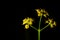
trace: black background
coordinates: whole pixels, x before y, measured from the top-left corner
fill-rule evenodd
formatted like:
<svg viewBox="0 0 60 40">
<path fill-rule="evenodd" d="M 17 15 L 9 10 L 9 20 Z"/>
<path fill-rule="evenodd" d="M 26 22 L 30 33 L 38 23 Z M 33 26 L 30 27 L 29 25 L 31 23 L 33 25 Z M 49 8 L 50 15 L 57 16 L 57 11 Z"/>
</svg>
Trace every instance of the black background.
<svg viewBox="0 0 60 40">
<path fill-rule="evenodd" d="M 59 8 L 60 10 L 59 6 L 59 2 L 57 1 L 32 1 L 30 2 L 26 2 L 28 3 L 24 2 L 19 4 L 18 2 L 18 4 L 20 7 L 19 8 L 17 7 L 15 12 L 16 12 L 16 16 L 15 14 L 14 16 L 15 13 L 13 12 L 14 13 L 9 14 L 9 20 L 10 20 L 8 24 L 8 34 L 9 32 L 8 36 L 10 36 L 9 39 L 13 39 L 14 40 L 14 39 L 19 40 L 37 40 L 38 38 L 37 31 L 31 28 L 31 26 L 28 30 L 24 29 L 24 27 L 25 26 L 21 25 L 22 24 L 22 20 L 27 17 L 32 17 L 35 21 L 35 23 L 33 24 L 37 29 L 38 25 L 38 19 L 35 9 L 39 8 L 43 8 L 49 13 L 50 17 L 51 18 L 52 18 L 57 22 L 57 26 L 52 29 L 49 27 L 42 31 L 41 34 L 41 40 L 56 40 L 54 39 L 59 40 L 60 38 L 59 39 L 60 35 L 60 30 L 59 26 L 60 28 L 59 21 L 60 23 L 59 19 L 60 20 L 59 10 L 60 12 Z M 10 11 L 13 11 L 13 7 L 12 10 Z M 42 23 L 42 25 L 43 25 L 43 24 Z"/>
</svg>

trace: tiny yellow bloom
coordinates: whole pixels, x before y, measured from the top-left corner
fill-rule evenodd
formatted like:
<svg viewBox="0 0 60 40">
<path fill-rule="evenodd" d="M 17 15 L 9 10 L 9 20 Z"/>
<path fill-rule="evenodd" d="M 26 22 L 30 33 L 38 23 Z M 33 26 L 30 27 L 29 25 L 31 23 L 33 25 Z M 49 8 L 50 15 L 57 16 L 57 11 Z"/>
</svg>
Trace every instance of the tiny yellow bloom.
<svg viewBox="0 0 60 40">
<path fill-rule="evenodd" d="M 47 17 L 45 13 L 43 16 L 46 17 Z"/>
<path fill-rule="evenodd" d="M 50 23 L 50 27 L 53 28 L 55 25 L 56 27 L 56 22 L 54 21 L 51 25 Z"/>
<path fill-rule="evenodd" d="M 51 25 L 50 26 L 52 29 L 55 25 L 56 27 L 56 22 L 54 21 L 52 20 L 54 19 L 49 19 L 45 22 Z"/>
<path fill-rule="evenodd" d="M 43 9 L 36 9 L 38 16 L 42 16 L 46 17 L 49 16 L 47 12 Z"/>
<path fill-rule="evenodd" d="M 33 23 L 32 24 L 33 20 L 33 19 L 28 17 L 24 19 L 23 20 L 23 25 L 25 25 L 25 28 L 28 29 L 29 28 L 29 24 L 31 26 Z"/>
<path fill-rule="evenodd" d="M 25 26 L 25 29 L 28 29 L 29 27 L 29 25 L 27 23 Z"/>
<path fill-rule="evenodd" d="M 29 20 L 25 18 L 23 21 L 23 25 L 27 23 L 28 21 Z"/>
<path fill-rule="evenodd" d="M 41 9 L 36 9 L 38 16 L 42 16 L 42 14 L 40 10 Z"/>
<path fill-rule="evenodd" d="M 49 19 L 45 21 L 47 22 L 44 23 L 47 23 L 51 24 L 52 23 L 52 19 L 47 18 Z"/>
</svg>

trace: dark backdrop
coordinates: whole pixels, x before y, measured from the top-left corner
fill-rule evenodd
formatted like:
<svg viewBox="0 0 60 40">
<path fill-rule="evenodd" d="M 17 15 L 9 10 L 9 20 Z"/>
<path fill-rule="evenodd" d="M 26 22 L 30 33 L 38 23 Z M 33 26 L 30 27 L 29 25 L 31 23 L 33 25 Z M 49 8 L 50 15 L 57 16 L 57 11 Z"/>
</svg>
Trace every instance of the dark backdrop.
<svg viewBox="0 0 60 40">
<path fill-rule="evenodd" d="M 49 27 L 42 31 L 41 34 L 41 40 L 56 40 L 54 39 L 59 40 L 60 38 L 59 39 L 60 35 L 60 24 L 59 26 L 60 18 L 60 14 L 59 16 L 60 11 L 59 8 L 60 10 L 59 6 L 59 2 L 57 1 L 33 1 L 29 2 L 26 3 L 24 1 L 20 6 L 20 7 L 15 9 L 15 13 L 14 12 L 10 14 L 9 13 L 9 17 L 8 30 L 8 34 L 9 32 L 8 36 L 12 36 L 8 38 L 10 39 L 23 40 L 37 40 L 38 38 L 37 33 L 38 32 L 30 27 L 28 30 L 24 29 L 24 26 L 20 24 L 22 24 L 22 20 L 26 17 L 30 17 L 34 18 L 35 22 L 33 25 L 37 28 L 38 28 L 38 19 L 37 14 L 34 13 L 36 13 L 35 9 L 38 8 L 43 8 L 49 13 L 50 17 L 54 19 L 57 23 L 57 26 L 52 29 Z M 13 11 L 13 7 L 12 10 L 10 11 Z M 16 15 L 14 14 L 16 13 Z M 23 5 L 23 6 L 22 7 L 22 5 Z M 43 25 L 43 24 L 42 23 L 42 25 Z"/>
</svg>

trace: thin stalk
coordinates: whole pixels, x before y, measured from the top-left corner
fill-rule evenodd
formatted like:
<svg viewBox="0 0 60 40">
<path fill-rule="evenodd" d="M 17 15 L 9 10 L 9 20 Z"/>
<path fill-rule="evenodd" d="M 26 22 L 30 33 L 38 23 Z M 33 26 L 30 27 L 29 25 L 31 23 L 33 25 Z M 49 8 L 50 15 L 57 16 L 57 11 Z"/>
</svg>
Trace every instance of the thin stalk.
<svg viewBox="0 0 60 40">
<path fill-rule="evenodd" d="M 39 31 L 41 31 L 48 27 L 49 25 L 50 24 L 47 25 L 43 28 Z"/>
<path fill-rule="evenodd" d="M 41 22 L 42 16 L 40 16 L 39 21 L 39 28 L 40 30 Z"/>
<path fill-rule="evenodd" d="M 42 16 L 40 16 L 39 23 L 38 34 L 38 40 L 40 40 L 40 30 L 41 22 Z"/>
<path fill-rule="evenodd" d="M 40 40 L 40 29 L 38 29 L 38 40 Z"/>
<path fill-rule="evenodd" d="M 31 26 L 31 27 L 37 31 L 37 30 L 38 29 L 33 26 Z"/>
</svg>

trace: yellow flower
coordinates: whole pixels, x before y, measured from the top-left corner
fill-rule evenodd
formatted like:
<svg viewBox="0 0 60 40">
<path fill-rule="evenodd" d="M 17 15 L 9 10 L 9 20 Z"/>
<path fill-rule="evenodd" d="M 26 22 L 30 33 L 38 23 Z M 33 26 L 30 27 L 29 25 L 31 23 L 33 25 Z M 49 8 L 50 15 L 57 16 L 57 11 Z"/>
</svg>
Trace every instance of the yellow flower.
<svg viewBox="0 0 60 40">
<path fill-rule="evenodd" d="M 42 14 L 40 10 L 41 9 L 36 9 L 36 10 L 38 14 L 38 16 L 42 16 Z"/>
<path fill-rule="evenodd" d="M 42 16 L 46 17 L 49 16 L 47 12 L 43 9 L 36 9 L 38 16 Z"/>
<path fill-rule="evenodd" d="M 30 24 L 31 27 L 33 20 L 33 19 L 28 17 L 24 19 L 23 20 L 23 25 L 25 25 L 25 28 L 28 29 Z"/>
<path fill-rule="evenodd" d="M 55 25 L 56 27 L 56 22 L 54 21 L 52 20 L 54 19 L 49 19 L 45 22 L 51 25 L 50 26 L 52 29 Z"/>
<path fill-rule="evenodd" d="M 28 23 L 29 18 L 25 18 L 24 20 L 23 18 L 23 25 L 27 23 Z"/>
<path fill-rule="evenodd" d="M 29 25 L 27 23 L 25 26 L 25 29 L 28 29 L 29 27 Z"/>
<path fill-rule="evenodd" d="M 49 19 L 45 22 L 51 24 L 53 19 L 51 19 L 47 18 Z"/>
</svg>

